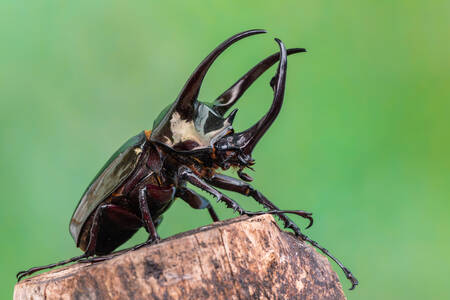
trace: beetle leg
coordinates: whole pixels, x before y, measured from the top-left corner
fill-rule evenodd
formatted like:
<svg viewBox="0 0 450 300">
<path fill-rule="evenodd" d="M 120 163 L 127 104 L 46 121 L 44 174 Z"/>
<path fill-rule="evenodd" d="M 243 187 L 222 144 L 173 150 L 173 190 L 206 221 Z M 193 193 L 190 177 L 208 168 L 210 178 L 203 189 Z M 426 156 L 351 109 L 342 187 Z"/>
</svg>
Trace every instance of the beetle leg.
<svg viewBox="0 0 450 300">
<path fill-rule="evenodd" d="M 207 199 L 193 191 L 187 188 L 180 188 L 178 189 L 177 190 L 177 196 L 179 197 L 191 206 L 192 208 L 197 209 L 203 209 L 207 208 L 210 215 L 213 221 L 215 222 L 219 221 L 219 219 L 216 213 L 211 204 Z"/>
<path fill-rule="evenodd" d="M 268 199 L 246 182 L 237 179 L 232 177 L 216 173 L 208 180 L 211 184 L 217 187 L 227 190 L 239 193 L 243 195 L 252 197 L 259 203 L 263 205 L 267 209 L 278 211 L 280 209 L 268 200 Z M 296 224 L 283 214 L 281 212 L 278 216 L 284 223 L 285 228 L 288 228 L 294 231 L 296 233 L 301 231 Z M 313 225 L 313 220 L 310 213 L 302 211 L 297 211 L 297 215 L 301 216 L 309 220 L 309 225 L 306 227 L 308 228 Z"/>
<path fill-rule="evenodd" d="M 145 187 L 139 190 L 139 205 L 141 213 L 142 220 L 144 225 L 146 229 L 150 235 L 148 241 L 145 243 L 151 243 L 156 242 L 160 240 L 160 238 L 157 232 L 151 216 L 147 201 L 147 188 Z"/>
<path fill-rule="evenodd" d="M 84 254 L 65 260 L 55 263 L 44 266 L 36 267 L 31 268 L 25 271 L 18 272 L 16 276 L 17 280 L 19 281 L 24 277 L 32 274 L 39 271 L 56 267 L 68 264 L 69 263 L 78 261 L 81 259 L 88 257 L 87 253 L 84 253 Z"/>
<path fill-rule="evenodd" d="M 87 258 L 79 261 L 81 263 L 92 263 L 99 262 L 111 259 L 117 256 L 121 255 L 130 251 L 133 251 L 138 249 L 144 246 L 149 244 L 148 240 L 147 242 L 142 243 L 130 248 L 115 252 L 111 254 Z M 160 216 L 153 222 L 156 228 L 160 225 L 163 219 L 163 216 Z M 141 222 L 140 219 L 139 222 Z"/>
<path fill-rule="evenodd" d="M 224 202 L 227 207 L 232 209 L 242 215 L 246 214 L 247 212 L 239 206 L 239 204 L 227 196 L 223 194 L 209 185 L 204 181 L 196 175 L 195 176 L 194 172 L 187 167 L 183 166 L 179 168 L 178 173 L 179 178 L 187 181 L 193 185 L 211 194 L 216 198 L 218 202 L 220 201 Z"/>
<path fill-rule="evenodd" d="M 242 194 L 254 198 L 257 202 L 261 204 L 266 208 L 278 211 L 278 208 L 259 192 L 247 183 L 228 176 L 215 173 L 208 182 L 217 187 Z M 317 242 L 312 240 L 301 232 L 299 227 L 287 217 L 283 214 L 277 214 L 280 219 L 284 222 L 285 228 L 288 228 L 294 231 L 295 235 L 299 236 L 302 240 L 306 241 L 318 249 L 336 263 L 343 271 L 347 279 L 349 279 L 352 284 L 350 290 L 354 289 L 357 284 L 358 286 L 358 281 L 350 271 L 336 258 L 326 249 L 318 244 Z M 312 225 L 312 219 L 311 217 L 309 226 Z"/>
<path fill-rule="evenodd" d="M 85 253 L 79 256 L 75 257 L 52 264 L 44 266 L 31 268 L 28 270 L 19 272 L 16 276 L 19 282 L 24 276 L 32 275 L 31 274 L 35 273 L 35 272 L 60 266 L 73 262 L 82 260 L 87 258 L 90 256 L 94 255 L 97 235 L 98 229 L 98 220 L 101 216 L 102 211 L 107 204 L 99 206 L 95 213 L 93 224 L 91 227 L 91 230 L 89 244 Z"/>
</svg>

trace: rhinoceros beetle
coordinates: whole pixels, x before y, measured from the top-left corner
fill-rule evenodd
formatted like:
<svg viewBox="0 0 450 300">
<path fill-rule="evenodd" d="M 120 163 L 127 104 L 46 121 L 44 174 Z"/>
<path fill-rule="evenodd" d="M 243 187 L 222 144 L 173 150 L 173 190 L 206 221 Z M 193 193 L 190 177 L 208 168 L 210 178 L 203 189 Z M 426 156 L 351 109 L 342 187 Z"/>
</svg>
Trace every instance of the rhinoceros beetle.
<svg viewBox="0 0 450 300">
<path fill-rule="evenodd" d="M 301 232 L 297 226 L 284 213 L 293 213 L 309 220 L 308 227 L 312 225 L 313 220 L 310 213 L 298 210 L 281 210 L 248 183 L 253 179 L 244 172 L 245 167 L 251 169 L 255 162 L 251 155 L 255 146 L 277 117 L 283 103 L 288 55 L 307 51 L 302 48 L 287 49 L 279 39 L 275 39 L 279 46 L 280 51 L 263 60 L 250 70 L 211 104 L 198 101 L 199 89 L 208 70 L 217 57 L 232 44 L 248 36 L 265 33 L 265 30 L 250 30 L 232 36 L 217 47 L 204 59 L 189 78 L 175 101 L 162 111 L 153 124 L 153 129 L 144 131 L 129 139 L 111 157 L 86 189 L 72 217 L 69 229 L 76 244 L 85 254 L 50 265 L 32 268 L 18 273 L 16 278 L 20 279 L 37 271 L 58 266 L 77 261 L 92 262 L 104 260 L 112 257 L 111 253 L 130 238 L 143 226 L 149 234 L 148 241 L 131 249 L 136 249 L 144 245 L 159 242 L 159 236 L 156 229 L 162 220 L 162 215 L 171 205 L 175 198 L 180 198 L 188 203 L 193 209 L 206 209 L 215 223 L 219 218 L 208 200 L 188 187 L 187 183 L 211 194 L 219 201 L 240 214 L 249 216 L 268 213 L 277 215 L 284 223 L 285 228 L 293 230 L 296 235 L 319 249 L 339 265 L 352 284 L 352 290 L 359 282 L 346 267 L 326 250 Z M 232 125 L 237 109 L 225 116 L 228 110 L 234 105 L 253 82 L 279 60 L 277 71 L 270 84 L 274 92 L 273 102 L 268 112 L 253 126 L 242 132 L 234 132 Z M 218 190 L 218 188 L 239 193 L 251 197 L 268 210 L 263 212 L 252 212 L 244 210 L 239 204 Z M 241 180 L 218 173 L 219 168 L 225 170 L 231 167 L 235 167 Z"/>
</svg>

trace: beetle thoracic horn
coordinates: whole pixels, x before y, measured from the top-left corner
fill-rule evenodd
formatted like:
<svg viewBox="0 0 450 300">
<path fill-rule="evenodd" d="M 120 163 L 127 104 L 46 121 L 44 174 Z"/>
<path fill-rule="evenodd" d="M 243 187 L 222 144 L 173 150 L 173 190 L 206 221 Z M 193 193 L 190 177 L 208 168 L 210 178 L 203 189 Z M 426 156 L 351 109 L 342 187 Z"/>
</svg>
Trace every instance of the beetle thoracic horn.
<svg viewBox="0 0 450 300">
<path fill-rule="evenodd" d="M 219 115 L 224 115 L 227 110 L 234 105 L 245 92 L 253 83 L 257 79 L 274 64 L 279 60 L 280 56 L 278 52 L 266 58 L 256 65 L 244 75 L 234 84 L 227 90 L 218 97 L 214 102 L 213 108 Z M 287 50 L 287 55 L 289 55 L 302 52 L 306 52 L 306 49 L 302 48 L 293 48 Z"/>
<path fill-rule="evenodd" d="M 279 39 L 274 39 L 279 45 L 280 49 L 279 58 L 280 62 L 279 63 L 277 72 L 274 78 L 272 79 L 271 84 L 274 90 L 274 95 L 273 102 L 269 110 L 255 125 L 244 131 L 235 135 L 235 139 L 245 154 L 250 154 L 257 143 L 274 121 L 279 113 L 283 102 L 285 86 L 287 65 L 287 52 L 285 46 Z"/>
<path fill-rule="evenodd" d="M 188 80 L 185 84 L 176 101 L 177 110 L 186 113 L 190 113 L 196 100 L 203 80 L 208 70 L 217 57 L 226 49 L 234 43 L 244 38 L 252 35 L 266 33 L 265 30 L 256 30 L 250 30 L 239 33 L 231 37 L 222 43 L 217 47 L 203 60 L 192 74 Z"/>
</svg>

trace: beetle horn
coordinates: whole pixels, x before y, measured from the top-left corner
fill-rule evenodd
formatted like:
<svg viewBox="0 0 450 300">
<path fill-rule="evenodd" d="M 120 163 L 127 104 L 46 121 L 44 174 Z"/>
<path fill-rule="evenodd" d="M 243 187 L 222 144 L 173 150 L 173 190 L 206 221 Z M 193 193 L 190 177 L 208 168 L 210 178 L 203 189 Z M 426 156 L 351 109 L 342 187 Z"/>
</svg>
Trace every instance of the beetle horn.
<svg viewBox="0 0 450 300">
<path fill-rule="evenodd" d="M 274 39 L 280 46 L 279 60 L 280 60 L 276 74 L 271 81 L 271 85 L 274 90 L 274 96 L 272 105 L 267 113 L 254 125 L 245 131 L 235 135 L 235 140 L 239 145 L 245 154 L 250 154 L 259 140 L 264 134 L 274 121 L 279 113 L 283 102 L 285 86 L 287 65 L 287 52 L 285 46 L 279 39 Z"/>
<path fill-rule="evenodd" d="M 257 34 L 266 33 L 266 30 L 256 30 L 250 30 L 239 33 L 231 37 L 222 43 L 218 46 L 203 60 L 192 74 L 188 80 L 185 84 L 178 97 L 176 101 L 177 110 L 183 112 L 185 116 L 192 112 L 194 104 L 197 99 L 202 82 L 208 70 L 217 57 L 226 49 L 233 44 L 243 38 L 253 35 Z"/>
<path fill-rule="evenodd" d="M 213 108 L 219 115 L 224 115 L 227 110 L 234 105 L 245 92 L 253 83 L 257 79 L 274 64 L 279 60 L 280 56 L 278 52 L 266 58 L 256 65 L 244 75 L 235 83 L 227 90 L 223 93 L 214 101 Z M 289 55 L 297 53 L 306 52 L 306 49 L 302 48 L 293 48 L 287 50 L 287 55 Z"/>
</svg>

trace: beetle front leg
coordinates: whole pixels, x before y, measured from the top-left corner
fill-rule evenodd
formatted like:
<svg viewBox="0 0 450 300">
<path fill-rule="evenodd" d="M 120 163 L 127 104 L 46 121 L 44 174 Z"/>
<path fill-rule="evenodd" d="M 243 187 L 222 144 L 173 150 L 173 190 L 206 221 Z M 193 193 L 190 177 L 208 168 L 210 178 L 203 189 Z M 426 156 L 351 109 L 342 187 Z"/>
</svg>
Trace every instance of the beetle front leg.
<svg viewBox="0 0 450 300">
<path fill-rule="evenodd" d="M 280 211 L 277 215 L 284 223 L 285 228 L 288 228 L 294 231 L 297 236 L 301 234 L 299 227 L 291 220 L 281 212 L 278 207 L 271 202 L 263 195 L 249 184 L 245 182 L 232 177 L 216 173 L 207 181 L 212 184 L 212 185 L 223 189 L 239 193 L 243 195 L 251 197 L 261 204 L 267 209 L 275 211 Z M 313 219 L 310 213 L 302 211 L 295 211 L 295 215 L 296 214 L 300 216 L 309 220 L 308 229 L 313 223 Z"/>
<path fill-rule="evenodd" d="M 214 186 L 239 193 L 254 198 L 257 202 L 261 204 L 266 208 L 278 211 L 278 208 L 259 192 L 252 187 L 247 183 L 226 175 L 218 174 L 214 174 L 208 181 Z M 285 228 L 288 228 L 294 231 L 295 235 L 300 237 L 302 240 L 306 241 L 318 249 L 336 263 L 343 271 L 346 277 L 352 284 L 350 290 L 354 289 L 357 284 L 358 286 L 358 281 L 348 268 L 347 268 L 335 257 L 326 249 L 318 244 L 318 243 L 302 233 L 299 227 L 287 217 L 281 213 L 278 216 L 284 223 Z M 308 227 L 312 225 L 312 217 L 310 223 Z"/>
<path fill-rule="evenodd" d="M 184 188 L 178 188 L 177 191 L 177 196 L 179 197 L 191 206 L 192 208 L 197 209 L 208 209 L 208 211 L 214 223 L 219 221 L 219 219 L 214 209 L 209 201 L 205 198 L 193 191 L 187 188 L 182 187 Z"/>
<path fill-rule="evenodd" d="M 241 215 L 247 214 L 247 211 L 241 208 L 239 204 L 233 200 L 207 184 L 207 183 L 200 178 L 191 170 L 187 167 L 183 166 L 179 168 L 178 175 L 181 180 L 185 180 L 195 186 L 209 193 L 215 197 L 219 201 L 224 202 L 227 207 L 232 209 L 237 212 Z"/>
</svg>

